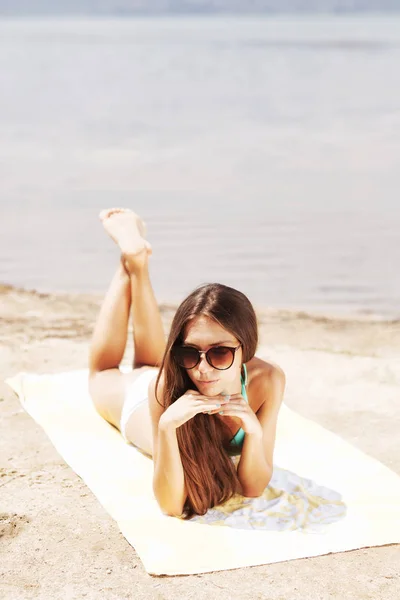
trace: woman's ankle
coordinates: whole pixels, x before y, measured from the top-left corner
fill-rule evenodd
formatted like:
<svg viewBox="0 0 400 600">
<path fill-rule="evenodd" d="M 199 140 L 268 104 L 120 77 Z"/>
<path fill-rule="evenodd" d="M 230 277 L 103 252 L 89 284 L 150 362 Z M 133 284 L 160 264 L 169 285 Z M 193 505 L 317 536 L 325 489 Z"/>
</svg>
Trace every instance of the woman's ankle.
<svg viewBox="0 0 400 600">
<path fill-rule="evenodd" d="M 121 254 L 120 261 L 118 268 L 118 273 L 120 277 L 124 280 L 128 282 L 130 282 L 130 274 L 125 265 L 125 263 L 122 255 Z"/>
<path fill-rule="evenodd" d="M 130 278 L 133 276 L 140 276 L 148 272 L 148 262 L 149 254 L 145 249 L 140 252 L 135 254 L 131 254 L 121 253 L 121 263 L 124 267 L 125 271 Z"/>
</svg>

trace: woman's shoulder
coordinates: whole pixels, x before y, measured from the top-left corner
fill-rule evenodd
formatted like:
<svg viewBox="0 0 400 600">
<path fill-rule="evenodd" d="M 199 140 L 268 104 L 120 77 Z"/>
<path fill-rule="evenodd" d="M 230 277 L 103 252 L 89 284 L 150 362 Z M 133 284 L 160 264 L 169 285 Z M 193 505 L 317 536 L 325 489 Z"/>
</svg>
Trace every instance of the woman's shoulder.
<svg viewBox="0 0 400 600">
<path fill-rule="evenodd" d="M 248 389 L 247 387 L 249 403 L 254 412 L 257 412 L 265 400 L 266 394 L 270 388 L 276 377 L 285 378 L 284 370 L 278 365 L 270 361 L 266 361 L 256 356 L 248 362 L 246 364 L 248 376 Z"/>
<path fill-rule="evenodd" d="M 249 385 L 252 381 L 263 379 L 263 380 L 272 378 L 278 374 L 284 377 L 284 372 L 282 368 L 277 364 L 271 361 L 267 361 L 256 356 L 254 356 L 251 360 L 246 363 L 246 365 L 248 376 L 248 381 Z"/>
</svg>

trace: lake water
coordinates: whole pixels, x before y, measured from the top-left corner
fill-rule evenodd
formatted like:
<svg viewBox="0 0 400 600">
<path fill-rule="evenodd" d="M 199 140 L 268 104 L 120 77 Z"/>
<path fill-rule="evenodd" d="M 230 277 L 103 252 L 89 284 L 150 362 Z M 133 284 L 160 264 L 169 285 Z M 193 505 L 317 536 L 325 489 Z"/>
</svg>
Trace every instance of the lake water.
<svg viewBox="0 0 400 600">
<path fill-rule="evenodd" d="M 104 234 L 96 214 L 107 206 L 128 206 L 145 218 L 154 251 L 150 269 L 158 300 L 176 302 L 202 282 L 219 281 L 244 291 L 257 307 L 284 307 L 336 313 L 351 312 L 400 318 L 400 16 L 361 15 L 308 17 L 191 17 L 124 19 L 0 20 L 0 281 L 41 291 L 105 292 L 119 256 L 111 240 Z"/>
</svg>

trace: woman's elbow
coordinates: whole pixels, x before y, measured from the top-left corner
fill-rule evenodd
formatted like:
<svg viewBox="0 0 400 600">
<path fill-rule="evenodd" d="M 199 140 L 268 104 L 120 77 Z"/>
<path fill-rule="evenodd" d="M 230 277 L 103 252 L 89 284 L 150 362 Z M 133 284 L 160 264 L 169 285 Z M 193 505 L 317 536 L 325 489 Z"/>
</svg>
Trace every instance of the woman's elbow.
<svg viewBox="0 0 400 600">
<path fill-rule="evenodd" d="M 156 496 L 157 503 L 162 513 L 167 516 L 171 516 L 178 517 L 182 515 L 183 511 L 183 507 L 171 504 L 170 502 L 166 502 L 162 500 L 160 501 Z"/>
<path fill-rule="evenodd" d="M 153 492 L 156 500 L 161 511 L 164 515 L 169 516 L 180 517 L 184 511 L 184 507 L 185 503 L 182 504 L 179 502 L 174 501 L 171 497 L 167 497 L 162 494 L 156 492 L 156 486 L 153 486 Z"/>
<path fill-rule="evenodd" d="M 242 487 L 242 491 L 241 494 L 245 497 L 255 498 L 258 497 L 262 496 L 269 484 L 272 477 L 269 477 L 260 484 L 255 485 L 251 486 Z"/>
<path fill-rule="evenodd" d="M 162 510 L 163 514 L 166 516 L 181 518 L 183 515 L 183 509 L 181 510 L 176 510 L 164 509 L 166 510 Z"/>
<path fill-rule="evenodd" d="M 255 498 L 262 496 L 264 489 L 262 490 L 245 490 L 241 493 L 244 497 Z"/>
<path fill-rule="evenodd" d="M 158 502 L 160 509 L 165 516 L 177 517 L 178 518 L 182 517 L 182 516 L 184 512 L 184 506 L 185 505 L 181 506 Z"/>
</svg>

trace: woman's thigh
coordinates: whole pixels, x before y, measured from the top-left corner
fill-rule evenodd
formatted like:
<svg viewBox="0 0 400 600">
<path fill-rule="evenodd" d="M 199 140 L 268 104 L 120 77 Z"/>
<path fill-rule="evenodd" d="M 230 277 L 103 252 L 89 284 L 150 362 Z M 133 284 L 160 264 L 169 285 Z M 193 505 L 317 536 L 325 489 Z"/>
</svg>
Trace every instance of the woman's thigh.
<svg viewBox="0 0 400 600">
<path fill-rule="evenodd" d="M 89 374 L 89 392 L 97 412 L 108 422 L 120 430 L 120 425 L 122 410 L 127 396 L 135 380 L 145 371 L 153 367 L 144 366 L 127 373 L 123 373 L 117 368 L 109 369 Z"/>
</svg>

